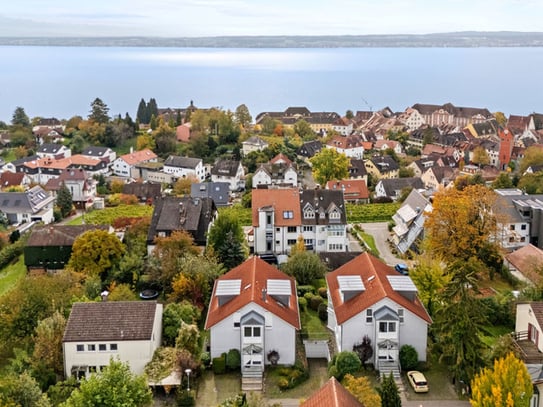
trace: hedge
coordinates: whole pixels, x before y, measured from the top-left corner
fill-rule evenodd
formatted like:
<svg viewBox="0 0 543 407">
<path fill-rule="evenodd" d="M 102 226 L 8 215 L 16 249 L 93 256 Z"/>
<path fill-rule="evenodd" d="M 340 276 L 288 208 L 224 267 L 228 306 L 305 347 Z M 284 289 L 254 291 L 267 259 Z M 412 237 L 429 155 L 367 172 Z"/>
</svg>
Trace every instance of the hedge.
<svg viewBox="0 0 543 407">
<path fill-rule="evenodd" d="M 212 366 L 214 374 L 224 374 L 226 371 L 226 353 L 224 353 L 219 357 L 213 358 L 212 361 Z"/>
</svg>

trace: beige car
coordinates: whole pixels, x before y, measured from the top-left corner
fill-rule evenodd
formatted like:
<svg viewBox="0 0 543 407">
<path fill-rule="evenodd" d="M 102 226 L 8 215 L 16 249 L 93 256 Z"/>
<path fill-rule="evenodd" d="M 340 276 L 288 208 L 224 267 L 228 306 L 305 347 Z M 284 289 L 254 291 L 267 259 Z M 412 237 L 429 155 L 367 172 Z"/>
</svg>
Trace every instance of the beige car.
<svg viewBox="0 0 543 407">
<path fill-rule="evenodd" d="M 425 377 L 421 372 L 417 371 L 408 371 L 407 375 L 409 382 L 413 389 L 416 393 L 423 393 L 428 392 L 429 389 L 427 381 Z"/>
</svg>

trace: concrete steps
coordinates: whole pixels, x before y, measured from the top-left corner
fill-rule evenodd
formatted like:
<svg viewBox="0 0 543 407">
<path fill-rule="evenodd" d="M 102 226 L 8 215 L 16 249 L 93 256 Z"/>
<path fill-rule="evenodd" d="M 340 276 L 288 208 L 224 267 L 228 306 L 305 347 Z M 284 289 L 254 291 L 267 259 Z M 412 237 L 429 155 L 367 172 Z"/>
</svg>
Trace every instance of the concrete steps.
<svg viewBox="0 0 543 407">
<path fill-rule="evenodd" d="M 403 382 L 398 364 L 391 362 L 380 362 L 378 366 L 379 374 L 380 377 L 386 376 L 387 377 L 392 373 L 395 382 L 397 386 L 399 391 L 403 391 L 405 390 Z"/>
<path fill-rule="evenodd" d="M 263 389 L 263 378 L 261 373 L 259 377 L 252 374 L 251 376 L 247 376 L 245 375 L 242 377 L 241 388 L 242 391 L 262 391 Z"/>
</svg>

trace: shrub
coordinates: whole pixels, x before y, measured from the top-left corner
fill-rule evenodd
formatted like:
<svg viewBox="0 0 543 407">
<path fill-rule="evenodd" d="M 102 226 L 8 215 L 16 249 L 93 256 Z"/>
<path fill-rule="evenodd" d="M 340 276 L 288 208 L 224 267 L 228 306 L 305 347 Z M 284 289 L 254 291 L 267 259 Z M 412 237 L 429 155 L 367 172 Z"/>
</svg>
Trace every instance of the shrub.
<svg viewBox="0 0 543 407">
<path fill-rule="evenodd" d="M 269 362 L 273 365 L 277 365 L 278 361 L 279 361 L 280 357 L 279 353 L 275 350 L 271 350 L 267 355 L 267 358 Z"/>
<path fill-rule="evenodd" d="M 418 364 L 418 353 L 414 347 L 410 345 L 403 345 L 400 349 L 399 356 L 400 360 L 401 368 L 406 371 L 415 369 Z"/>
<path fill-rule="evenodd" d="M 327 304 L 323 303 L 320 303 L 318 307 L 318 315 L 320 320 L 324 322 L 327 322 L 328 315 L 327 308 Z"/>
<path fill-rule="evenodd" d="M 188 391 L 185 389 L 179 389 L 178 387 L 176 398 L 177 406 L 182 407 L 188 407 L 195 406 L 195 399 L 194 395 L 192 391 Z"/>
<path fill-rule="evenodd" d="M 308 302 L 307 301 L 304 297 L 299 297 L 298 299 L 298 303 L 301 310 L 306 310 Z"/>
<path fill-rule="evenodd" d="M 312 310 L 317 311 L 319 307 L 323 302 L 323 298 L 319 296 L 313 296 L 310 301 L 309 304 L 309 306 Z"/>
<path fill-rule="evenodd" d="M 314 296 L 314 294 L 310 292 L 307 292 L 303 295 L 303 299 L 304 297 L 309 304 L 311 300 Z"/>
<path fill-rule="evenodd" d="M 201 356 L 200 357 L 201 362 L 205 368 L 208 368 L 210 366 L 211 362 L 211 357 L 209 352 L 202 352 Z"/>
<path fill-rule="evenodd" d="M 327 297 L 327 288 L 325 287 L 320 287 L 318 290 L 318 294 L 324 299 L 328 298 Z"/>
<path fill-rule="evenodd" d="M 306 293 L 310 293 L 313 294 L 315 290 L 315 288 L 311 285 L 299 285 L 297 288 L 297 290 L 298 296 L 303 297 Z"/>
<path fill-rule="evenodd" d="M 240 353 L 238 349 L 230 349 L 227 354 L 226 357 L 226 366 L 229 370 L 233 371 L 238 370 L 241 366 L 241 357 Z"/>
<path fill-rule="evenodd" d="M 226 354 L 223 353 L 220 357 L 213 358 L 212 361 L 213 373 L 216 374 L 224 374 L 226 371 Z"/>
<path fill-rule="evenodd" d="M 343 351 L 338 353 L 334 359 L 334 365 L 337 370 L 337 375 L 338 376 L 334 375 L 337 379 L 341 381 L 346 374 L 354 374 L 360 369 L 362 364 L 358 356 L 355 352 L 349 351 Z"/>
<path fill-rule="evenodd" d="M 16 242 L 12 244 L 5 246 L 0 252 L 0 268 L 3 268 L 9 264 L 23 253 L 24 241 L 20 239 Z"/>
<path fill-rule="evenodd" d="M 288 378 L 284 377 L 280 377 L 277 382 L 279 389 L 284 390 L 289 389 L 289 382 Z"/>
</svg>

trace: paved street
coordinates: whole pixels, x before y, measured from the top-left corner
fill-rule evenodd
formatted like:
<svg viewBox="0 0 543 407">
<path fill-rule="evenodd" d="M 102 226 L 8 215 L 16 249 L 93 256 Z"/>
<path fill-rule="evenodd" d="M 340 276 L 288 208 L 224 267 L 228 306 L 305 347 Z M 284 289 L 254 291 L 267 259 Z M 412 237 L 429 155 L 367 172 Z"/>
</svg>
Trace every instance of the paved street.
<svg viewBox="0 0 543 407">
<path fill-rule="evenodd" d="M 388 223 L 384 222 L 377 222 L 375 223 L 366 223 L 360 224 L 363 230 L 374 237 L 375 243 L 378 251 L 379 251 L 381 259 L 387 264 L 393 266 L 398 263 L 405 262 L 405 261 L 397 258 L 393 255 L 390 249 L 389 243 L 387 240 L 391 234 L 388 230 Z"/>
</svg>

